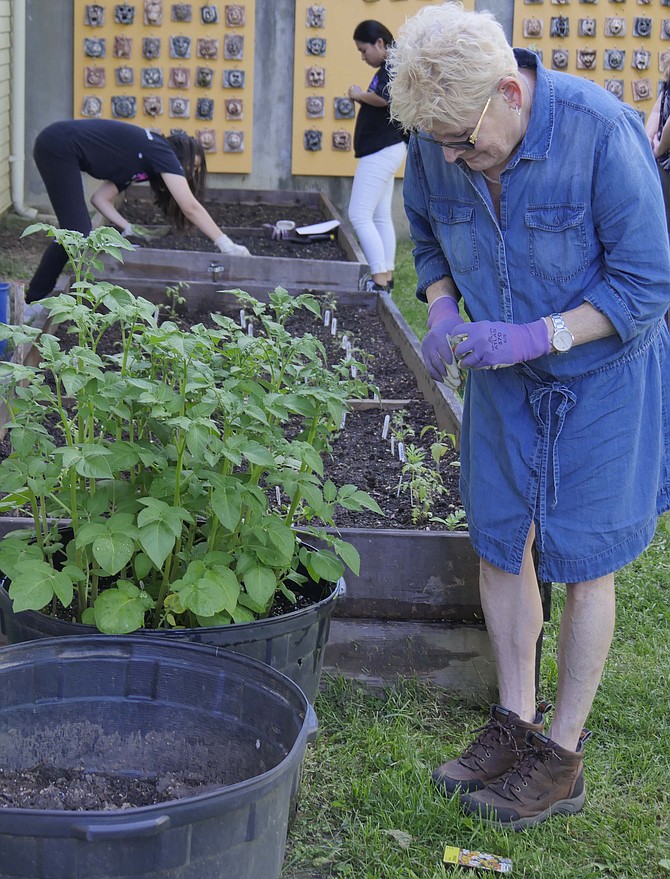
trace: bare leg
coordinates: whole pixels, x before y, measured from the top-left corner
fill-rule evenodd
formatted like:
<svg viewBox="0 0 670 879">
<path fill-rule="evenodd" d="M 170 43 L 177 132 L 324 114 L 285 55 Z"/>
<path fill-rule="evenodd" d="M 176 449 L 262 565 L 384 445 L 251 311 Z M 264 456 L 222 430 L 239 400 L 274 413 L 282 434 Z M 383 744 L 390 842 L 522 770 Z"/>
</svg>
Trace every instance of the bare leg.
<svg viewBox="0 0 670 879">
<path fill-rule="evenodd" d="M 541 599 L 531 553 L 535 528 L 531 526 L 526 545 L 520 575 L 509 574 L 480 559 L 480 593 L 484 615 L 496 662 L 500 704 L 518 714 L 521 719 L 527 722 L 534 722 L 536 714 L 535 673 L 536 645 L 543 623 Z"/>
<path fill-rule="evenodd" d="M 558 652 L 558 682 L 556 707 L 549 733 L 550 738 L 566 749 L 576 750 L 580 733 L 585 723 L 599 684 L 613 635 L 615 620 L 615 604 L 614 573 L 596 580 L 567 585 L 566 602 L 560 625 Z"/>
</svg>

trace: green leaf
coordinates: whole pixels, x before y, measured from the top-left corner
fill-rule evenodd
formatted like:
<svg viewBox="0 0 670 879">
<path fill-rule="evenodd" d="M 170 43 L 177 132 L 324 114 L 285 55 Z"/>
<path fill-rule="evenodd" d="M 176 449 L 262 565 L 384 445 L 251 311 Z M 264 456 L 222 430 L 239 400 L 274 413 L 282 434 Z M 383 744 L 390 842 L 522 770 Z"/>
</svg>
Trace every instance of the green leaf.
<svg viewBox="0 0 670 879">
<path fill-rule="evenodd" d="M 366 508 L 382 516 L 385 515 L 375 500 L 366 492 L 356 489 L 356 487 L 351 485 L 347 485 L 340 488 L 338 492 L 337 503 L 346 509 L 357 511 Z"/>
<path fill-rule="evenodd" d="M 259 466 L 275 468 L 275 459 L 270 451 L 254 441 L 250 441 L 245 443 L 241 450 L 244 457 L 251 463 Z"/>
<path fill-rule="evenodd" d="M 232 615 L 236 607 L 240 590 L 240 586 L 234 573 L 228 568 L 207 569 L 200 562 L 190 563 L 184 578 L 177 584 L 173 584 L 174 590 L 178 592 L 180 601 L 184 607 L 199 616 L 209 617 L 222 611 Z"/>
<path fill-rule="evenodd" d="M 358 576 L 360 572 L 360 556 L 358 551 L 355 546 L 345 541 L 338 540 L 333 543 L 335 551 L 345 564 L 354 574 Z"/>
<path fill-rule="evenodd" d="M 332 503 L 336 500 L 337 496 L 337 488 L 332 480 L 329 479 L 324 482 L 323 487 L 323 494 L 324 498 L 328 503 Z"/>
<path fill-rule="evenodd" d="M 186 441 L 189 451 L 195 460 L 200 461 L 203 457 L 209 441 L 209 431 L 202 425 L 196 424 L 187 432 Z"/>
<path fill-rule="evenodd" d="M 133 561 L 135 576 L 140 581 L 146 578 L 149 573 L 153 568 L 153 564 L 149 556 L 144 553 L 140 552 L 136 554 L 136 555 Z"/>
<path fill-rule="evenodd" d="M 28 531 L 9 533 L 0 543 L 0 570 L 12 580 L 18 572 L 22 563 L 26 561 L 43 562 L 42 552 L 36 542 L 27 543 L 29 539 L 34 540 L 34 534 Z"/>
<path fill-rule="evenodd" d="M 296 540 L 295 532 L 289 526 L 278 520 L 270 518 L 266 520 L 266 531 L 270 541 L 273 545 L 281 554 L 285 565 L 289 565 L 293 556 L 295 548 Z"/>
<path fill-rule="evenodd" d="M 105 528 L 105 533 L 100 535 L 94 540 L 92 548 L 93 556 L 103 572 L 107 575 L 112 576 L 120 572 L 129 563 L 135 549 L 135 541 L 124 534 L 112 533 Z"/>
<path fill-rule="evenodd" d="M 235 531 L 240 520 L 242 512 L 242 502 L 240 490 L 241 486 L 237 481 L 231 481 L 231 484 L 227 484 L 215 489 L 212 493 L 211 498 L 211 505 L 214 513 L 224 527 L 231 532 Z"/>
<path fill-rule="evenodd" d="M 111 478 L 114 476 L 113 463 L 110 459 L 112 456 L 110 451 L 94 444 L 83 444 L 81 451 L 81 455 L 75 463 L 76 472 L 81 476 L 86 478 L 99 479 Z"/>
<path fill-rule="evenodd" d="M 145 614 L 155 605 L 149 594 L 127 581 L 119 581 L 116 587 L 104 590 L 98 597 L 94 604 L 94 610 L 96 626 L 101 632 L 109 634 L 125 634 L 143 627 Z"/>
<path fill-rule="evenodd" d="M 233 621 L 238 624 L 243 623 L 251 622 L 256 619 L 255 615 L 249 610 L 242 606 L 238 605 L 233 616 Z"/>
<path fill-rule="evenodd" d="M 315 580 L 323 579 L 330 582 L 336 582 L 344 574 L 344 567 L 342 563 L 332 552 L 325 550 L 308 553 L 306 567 Z"/>
<path fill-rule="evenodd" d="M 41 610 L 48 605 L 55 594 L 64 606 L 69 606 L 73 599 L 74 592 L 72 582 L 67 575 L 60 571 L 55 570 L 51 565 L 41 560 L 26 560 L 21 564 L 19 569 L 12 578 L 9 589 L 9 595 L 13 603 L 13 609 L 15 613 L 27 610 Z"/>
<path fill-rule="evenodd" d="M 253 600 L 259 605 L 265 607 L 269 604 L 274 596 L 276 590 L 277 584 L 276 576 L 272 570 L 261 565 L 256 564 L 249 568 L 244 574 L 244 584 L 247 591 Z"/>
</svg>

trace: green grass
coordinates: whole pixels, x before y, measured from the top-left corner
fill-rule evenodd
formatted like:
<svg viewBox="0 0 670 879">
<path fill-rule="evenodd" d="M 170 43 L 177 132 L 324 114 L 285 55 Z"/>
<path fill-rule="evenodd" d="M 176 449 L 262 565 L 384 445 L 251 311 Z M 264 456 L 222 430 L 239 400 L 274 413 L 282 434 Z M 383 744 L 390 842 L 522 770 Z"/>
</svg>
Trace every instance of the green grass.
<svg viewBox="0 0 670 879">
<path fill-rule="evenodd" d="M 340 679 L 329 680 L 315 702 L 321 730 L 306 754 L 299 814 L 291 830 L 283 877 L 287 879 L 437 879 L 500 875 L 440 865 L 445 843 L 512 857 L 513 876 L 534 879 L 655 879 L 670 875 L 670 516 L 663 517 L 651 548 L 617 576 L 618 614 L 615 638 L 588 724 L 594 735 L 586 749 L 587 802 L 579 816 L 556 818 L 522 833 L 492 829 L 460 813 L 457 803 L 434 792 L 429 781 L 431 768 L 459 753 L 486 716 L 487 706 L 466 707 L 440 690 L 411 681 L 377 694 Z M 394 298 L 419 337 L 425 327 L 425 305 L 414 302 L 414 276 L 409 247 L 402 244 Z M 555 650 L 564 589 L 555 585 L 552 618 L 546 626 L 540 678 L 540 698 L 555 700 L 556 675 Z"/>
<path fill-rule="evenodd" d="M 430 768 L 458 754 L 485 717 L 486 707 L 468 709 L 440 690 L 411 681 L 377 694 L 341 679 L 329 680 L 315 703 L 321 728 L 315 744 L 307 751 L 299 815 L 292 829 L 283 877 L 340 877 L 348 879 L 432 879 L 469 874 L 461 868 L 443 868 L 440 863 L 445 843 L 512 857 L 513 875 L 530 879 L 594 879 L 598 877 L 650 879 L 669 874 L 660 862 L 670 858 L 670 725 L 667 717 L 670 679 L 670 520 L 666 516 L 650 549 L 618 576 L 618 623 L 614 643 L 588 723 L 594 734 L 586 749 L 587 804 L 580 815 L 558 818 L 521 833 L 491 829 L 459 813 L 458 804 L 431 789 Z M 541 673 L 541 697 L 555 698 L 555 649 L 562 597 L 562 587 L 555 587 L 554 611 L 546 628 Z"/>
<path fill-rule="evenodd" d="M 416 298 L 416 288 L 417 278 L 411 254 L 412 246 L 410 240 L 398 241 L 396 265 L 394 276 L 394 284 L 393 299 L 418 338 L 422 339 L 426 331 L 427 305 Z"/>
</svg>

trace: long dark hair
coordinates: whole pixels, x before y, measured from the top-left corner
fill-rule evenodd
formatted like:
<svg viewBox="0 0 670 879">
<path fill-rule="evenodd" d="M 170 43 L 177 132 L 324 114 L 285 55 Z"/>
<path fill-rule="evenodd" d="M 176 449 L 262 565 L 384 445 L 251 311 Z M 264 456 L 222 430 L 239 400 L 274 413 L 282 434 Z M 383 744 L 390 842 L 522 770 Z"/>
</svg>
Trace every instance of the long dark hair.
<svg viewBox="0 0 670 879">
<path fill-rule="evenodd" d="M 196 139 L 183 133 L 169 135 L 166 139 L 173 149 L 184 170 L 186 179 L 193 194 L 198 201 L 202 201 L 206 190 L 206 159 L 203 147 Z M 182 231 L 190 225 L 160 175 L 150 177 L 149 182 L 155 197 L 155 202 L 171 225 Z M 199 164 L 195 161 L 199 158 Z"/>
<path fill-rule="evenodd" d="M 354 31 L 353 40 L 357 42 L 369 43 L 374 45 L 380 37 L 383 41 L 387 48 L 394 42 L 394 38 L 391 32 L 381 22 L 374 20 L 365 20 L 357 25 Z"/>
</svg>

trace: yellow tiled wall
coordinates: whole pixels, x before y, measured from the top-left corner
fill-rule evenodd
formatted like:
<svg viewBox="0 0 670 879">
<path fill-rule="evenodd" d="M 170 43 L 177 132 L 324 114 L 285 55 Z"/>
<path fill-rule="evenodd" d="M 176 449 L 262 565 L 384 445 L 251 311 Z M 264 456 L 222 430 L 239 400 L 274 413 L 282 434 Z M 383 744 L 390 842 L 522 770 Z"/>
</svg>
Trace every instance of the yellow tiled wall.
<svg viewBox="0 0 670 879">
<path fill-rule="evenodd" d="M 347 97 L 349 85 L 357 84 L 366 90 L 376 71 L 362 60 L 351 35 L 357 24 L 365 19 L 375 19 L 384 24 L 394 36 L 406 18 L 412 16 L 421 8 L 442 0 L 321 0 L 315 3 L 308 0 L 296 0 L 292 161 L 292 174 L 297 175 L 334 176 L 353 176 L 356 166 L 353 149 L 344 150 L 333 148 L 333 134 L 342 132 L 353 142 L 355 118 L 335 118 L 335 99 Z M 321 150 L 312 151 L 305 149 L 305 134 L 309 131 L 321 132 Z M 308 99 L 323 98 L 323 117 L 308 116 Z M 324 71 L 323 86 L 311 87 L 307 71 L 312 67 L 320 68 Z M 313 38 L 325 40 L 324 55 L 316 56 L 307 51 L 308 41 Z M 474 9 L 474 0 L 465 0 L 465 8 Z M 310 9 L 322 10 L 321 16 L 308 13 Z M 312 26 L 315 20 L 323 22 L 323 26 Z"/>
<path fill-rule="evenodd" d="M 607 88 L 646 117 L 655 102 L 661 77 L 660 70 L 661 56 L 670 49 L 670 7 L 659 0 L 560 0 L 515 0 L 513 41 L 515 46 L 528 47 L 540 52 L 545 67 L 585 77 Z"/>
<path fill-rule="evenodd" d="M 213 172 L 250 173 L 252 164 L 252 142 L 255 0 L 244 0 L 238 3 L 174 3 L 169 0 L 139 0 L 124 4 L 103 0 L 97 3 L 74 0 L 74 119 L 97 114 L 103 118 L 118 118 L 168 134 L 175 128 L 200 138 L 206 148 L 208 170 Z M 119 112 L 132 115 L 118 117 Z"/>
</svg>

